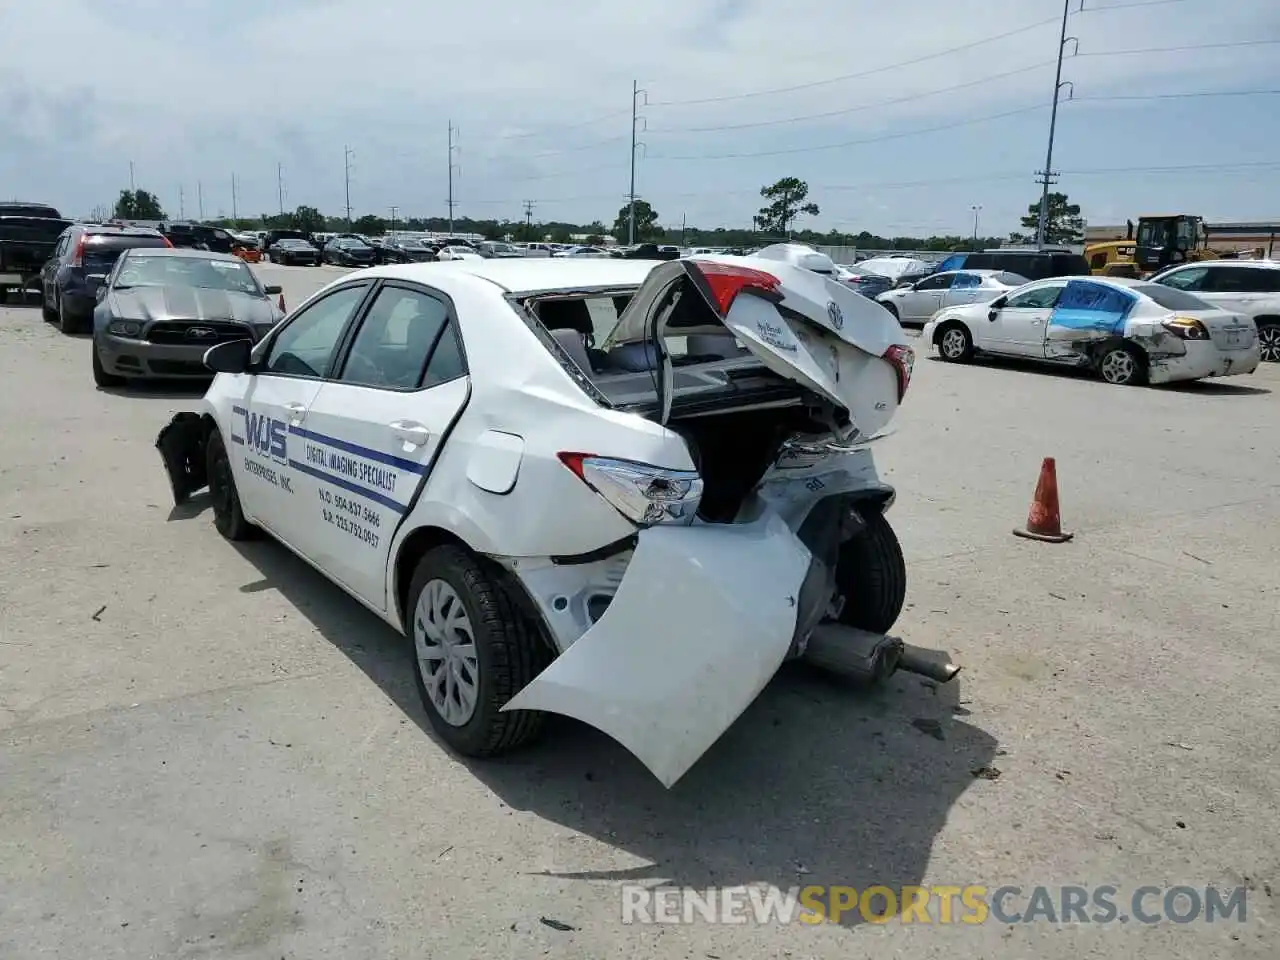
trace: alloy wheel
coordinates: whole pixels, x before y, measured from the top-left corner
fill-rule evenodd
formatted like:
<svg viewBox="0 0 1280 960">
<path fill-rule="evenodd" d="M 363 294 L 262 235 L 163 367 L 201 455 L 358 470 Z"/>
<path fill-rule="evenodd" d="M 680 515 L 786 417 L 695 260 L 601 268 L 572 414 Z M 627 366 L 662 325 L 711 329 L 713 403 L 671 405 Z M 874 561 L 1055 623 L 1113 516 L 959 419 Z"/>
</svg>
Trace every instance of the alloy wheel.
<svg viewBox="0 0 1280 960">
<path fill-rule="evenodd" d="M 949 359 L 956 359 L 963 356 L 967 346 L 966 338 L 963 332 L 958 329 L 952 328 L 943 334 L 940 345 L 943 355 Z"/>
<path fill-rule="evenodd" d="M 479 666 L 473 629 L 461 598 L 451 585 L 441 578 L 428 581 L 420 593 L 414 616 L 414 644 L 424 686 L 432 705 L 441 718 L 451 726 L 461 727 L 470 721 L 475 712 L 479 696 Z"/>
<path fill-rule="evenodd" d="M 1280 362 L 1280 325 L 1268 325 L 1260 328 L 1258 332 L 1260 356 L 1263 362 Z"/>
<path fill-rule="evenodd" d="M 1128 351 L 1120 349 L 1113 349 L 1104 356 L 1100 366 L 1100 372 L 1103 379 L 1110 384 L 1125 385 L 1133 381 L 1137 372 L 1137 365 L 1133 357 Z"/>
</svg>

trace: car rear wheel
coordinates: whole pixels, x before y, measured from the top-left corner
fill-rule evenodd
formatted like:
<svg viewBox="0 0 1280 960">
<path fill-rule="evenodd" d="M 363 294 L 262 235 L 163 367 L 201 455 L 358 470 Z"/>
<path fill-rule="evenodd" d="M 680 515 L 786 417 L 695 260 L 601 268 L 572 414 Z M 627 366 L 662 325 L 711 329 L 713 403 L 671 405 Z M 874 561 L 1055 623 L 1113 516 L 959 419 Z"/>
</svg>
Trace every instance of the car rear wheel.
<svg viewBox="0 0 1280 960">
<path fill-rule="evenodd" d="M 894 318 L 900 321 L 900 314 L 896 305 L 890 302 L 881 302 L 881 305 L 894 316 Z"/>
<path fill-rule="evenodd" d="M 941 358 L 950 362 L 965 362 L 971 359 L 973 355 L 973 342 L 970 333 L 962 324 L 952 322 L 943 326 L 936 335 L 935 342 L 938 347 Z"/>
<path fill-rule="evenodd" d="M 60 294 L 57 300 L 57 310 L 56 312 L 59 329 L 65 334 L 75 334 L 81 332 L 82 326 L 79 320 L 67 312 L 64 302 Z"/>
<path fill-rule="evenodd" d="M 449 544 L 430 549 L 417 564 L 406 599 L 405 610 L 419 695 L 435 732 L 451 748 L 464 756 L 483 757 L 508 752 L 540 734 L 546 715 L 531 711 L 501 712 L 501 708 L 539 673 L 550 659 L 548 649 L 502 587 L 466 548 Z"/>
<path fill-rule="evenodd" d="M 1262 361 L 1275 363 L 1280 362 L 1280 322 L 1270 321 L 1264 321 L 1257 324 L 1260 355 Z"/>
<path fill-rule="evenodd" d="M 92 371 L 95 384 L 101 388 L 121 387 L 126 383 L 125 378 L 109 373 L 103 365 L 97 345 L 93 344 L 91 349 L 92 357 Z"/>
<path fill-rule="evenodd" d="M 836 573 L 837 588 L 846 600 L 839 618 L 841 623 L 874 633 L 887 633 L 896 622 L 904 605 L 906 590 L 906 567 L 901 545 L 883 513 L 869 511 L 862 514 L 866 527 L 840 547 Z"/>
<path fill-rule="evenodd" d="M 1146 359 L 1134 346 L 1121 343 L 1108 346 L 1103 349 L 1098 358 L 1097 369 L 1099 375 L 1105 382 L 1115 385 L 1129 386 L 1142 384 L 1146 378 Z"/>
<path fill-rule="evenodd" d="M 220 433 L 215 430 L 210 436 L 206 445 L 207 475 L 215 527 L 222 536 L 231 541 L 240 541 L 252 539 L 258 530 L 244 516 L 236 488 L 230 460 Z"/>
</svg>

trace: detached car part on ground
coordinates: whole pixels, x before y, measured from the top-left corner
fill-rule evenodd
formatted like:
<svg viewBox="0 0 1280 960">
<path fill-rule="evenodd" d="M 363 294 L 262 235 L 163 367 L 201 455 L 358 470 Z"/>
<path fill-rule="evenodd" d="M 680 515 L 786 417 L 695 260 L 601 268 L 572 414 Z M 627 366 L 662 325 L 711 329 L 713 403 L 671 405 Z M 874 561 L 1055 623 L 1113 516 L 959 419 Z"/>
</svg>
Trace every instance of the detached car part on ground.
<svg viewBox="0 0 1280 960">
<path fill-rule="evenodd" d="M 1117 385 L 1157 384 L 1254 373 L 1260 362 L 1258 331 L 1252 319 L 1215 308 L 1192 295 L 1172 288 L 1126 278 L 1062 278 L 1032 282 L 988 303 L 942 310 L 923 327 L 922 340 L 935 346 L 943 360 L 964 363 L 980 353 L 1092 370 L 1105 381 Z"/>
<path fill-rule="evenodd" d="M 198 412 L 178 414 L 157 439 L 178 502 L 208 484 L 218 531 L 239 540 L 263 527 L 411 639 L 420 693 L 434 729 L 453 749 L 470 756 L 496 755 L 531 738 L 546 711 L 575 717 L 612 735 L 669 787 L 722 735 L 788 659 L 803 657 L 871 679 L 905 668 L 945 681 L 959 668 L 888 635 L 904 603 L 906 566 L 885 514 L 896 494 L 878 476 L 868 442 L 885 429 L 908 389 L 914 357 L 898 324 L 885 310 L 835 281 L 787 264 L 728 257 L 650 263 L 572 258 L 539 264 L 520 259 L 377 268 L 344 277 L 311 298 L 255 348 L 244 340 L 211 348 L 205 362 L 218 373 Z M 599 349 L 585 345 L 593 321 L 587 298 L 619 310 Z M 313 321 L 332 330 L 334 350 L 308 339 Z M 403 354 L 405 337 L 423 351 Z"/>
</svg>

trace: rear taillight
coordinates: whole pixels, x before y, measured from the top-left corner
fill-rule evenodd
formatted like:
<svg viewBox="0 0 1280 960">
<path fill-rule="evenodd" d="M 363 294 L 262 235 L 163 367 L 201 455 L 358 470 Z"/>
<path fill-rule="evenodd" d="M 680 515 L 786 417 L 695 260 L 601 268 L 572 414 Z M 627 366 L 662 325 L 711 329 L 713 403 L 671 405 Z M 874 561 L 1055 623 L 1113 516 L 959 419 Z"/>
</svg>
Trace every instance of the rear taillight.
<svg viewBox="0 0 1280 960">
<path fill-rule="evenodd" d="M 560 452 L 559 458 L 575 475 L 630 521 L 643 526 L 670 524 L 686 525 L 692 522 L 698 509 L 703 490 L 703 482 L 696 471 L 673 470 L 636 462 L 576 452 Z"/>
<path fill-rule="evenodd" d="M 84 263 L 84 252 L 86 244 L 86 236 L 82 235 L 78 240 L 69 265 L 73 267 L 83 267 Z"/>
<path fill-rule="evenodd" d="M 910 347 L 903 345 L 892 345 L 883 353 L 883 358 L 893 366 L 897 377 L 898 389 L 898 403 L 902 402 L 911 380 L 914 363 L 914 352 Z"/>
<path fill-rule="evenodd" d="M 726 316 L 737 297 L 745 291 L 776 302 L 782 299 L 781 282 L 777 277 L 757 269 L 711 261 L 689 260 L 687 264 L 690 271 L 704 287 L 721 316 Z"/>
<path fill-rule="evenodd" d="M 164 245 L 169 248 L 173 248 L 175 246 L 167 236 L 162 235 L 161 238 L 164 241 Z"/>
<path fill-rule="evenodd" d="M 1176 317 L 1171 320 L 1163 323 L 1162 327 L 1167 331 L 1180 339 L 1197 341 L 1209 339 L 1209 333 L 1203 324 L 1197 319 L 1185 317 Z"/>
</svg>

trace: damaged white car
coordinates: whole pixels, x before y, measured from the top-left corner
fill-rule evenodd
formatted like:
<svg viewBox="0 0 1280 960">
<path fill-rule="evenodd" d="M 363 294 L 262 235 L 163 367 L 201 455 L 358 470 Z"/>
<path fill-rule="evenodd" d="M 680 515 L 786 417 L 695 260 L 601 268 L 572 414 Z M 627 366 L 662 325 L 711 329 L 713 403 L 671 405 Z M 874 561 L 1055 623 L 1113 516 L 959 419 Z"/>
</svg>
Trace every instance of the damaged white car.
<svg viewBox="0 0 1280 960">
<path fill-rule="evenodd" d="M 1120 277 L 1064 277 L 1028 283 L 987 303 L 942 309 L 923 328 L 922 339 L 936 347 L 942 359 L 962 363 L 978 353 L 1037 360 L 1052 364 L 1092 369 L 1105 381 L 1117 385 L 1157 384 L 1253 373 L 1261 361 L 1257 331 L 1253 319 L 1218 309 L 1190 294 L 1158 284 Z"/>
<path fill-rule="evenodd" d="M 750 258 L 715 257 L 662 263 L 568 258 L 536 263 L 518 259 L 378 267 L 344 277 L 314 295 L 256 346 L 246 341 L 216 345 L 204 360 L 217 374 L 199 412 L 178 414 L 157 441 L 179 503 L 207 484 L 218 531 L 234 540 L 264 529 L 413 640 L 413 665 L 433 729 L 460 754 L 485 757 L 513 748 L 535 734 L 546 711 L 569 715 L 609 733 L 670 787 L 748 706 L 786 659 L 804 656 L 877 678 L 902 667 L 946 681 L 959 669 L 887 635 L 903 606 L 906 572 L 899 544 L 884 516 L 895 492 L 877 476 L 868 442 L 889 423 L 909 386 L 914 357 L 898 324 L 885 310 L 836 282 L 792 265 Z"/>
</svg>

